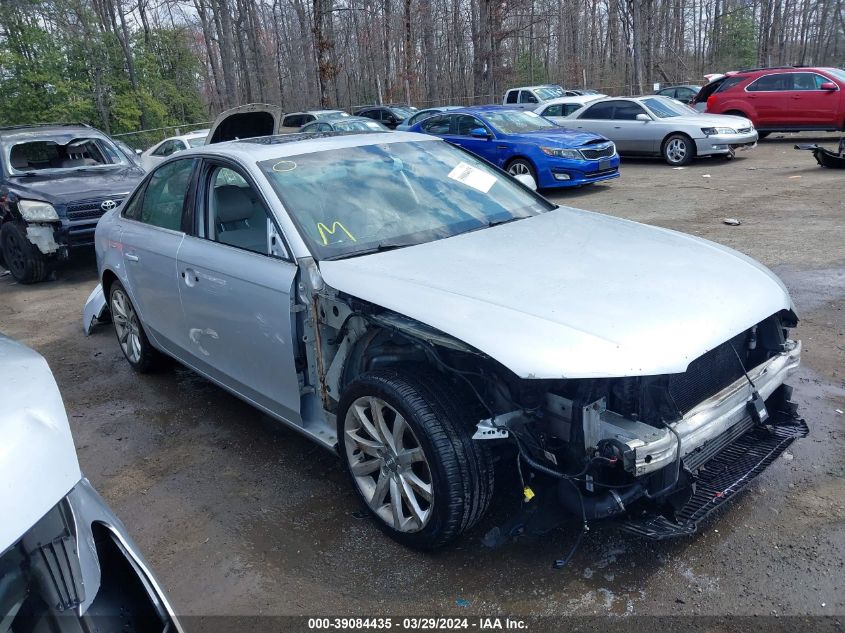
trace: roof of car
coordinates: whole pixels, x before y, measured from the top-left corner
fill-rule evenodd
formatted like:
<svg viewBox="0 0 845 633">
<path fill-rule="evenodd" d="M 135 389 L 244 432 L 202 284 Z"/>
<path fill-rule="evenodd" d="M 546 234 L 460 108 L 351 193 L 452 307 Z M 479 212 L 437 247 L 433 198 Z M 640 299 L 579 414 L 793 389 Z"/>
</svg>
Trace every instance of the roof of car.
<svg viewBox="0 0 845 633">
<path fill-rule="evenodd" d="M 605 98 L 607 95 L 589 94 L 579 95 L 557 97 L 539 104 L 539 106 L 544 108 L 550 105 L 565 103 L 585 103 Z"/>
<path fill-rule="evenodd" d="M 242 159 L 246 162 L 258 162 L 272 159 L 360 146 L 413 141 L 442 141 L 437 137 L 418 133 L 385 131 L 362 134 L 358 132 L 341 132 L 299 133 L 251 138 L 206 145 L 178 152 L 179 157 L 220 154 Z"/>
<path fill-rule="evenodd" d="M 0 135 L 4 138 L 9 138 L 31 136 L 44 136 L 58 133 L 69 134 L 67 133 L 82 132 L 87 133 L 96 132 L 102 134 L 100 131 L 86 124 L 59 124 L 39 124 L 17 125 L 0 127 Z"/>
</svg>

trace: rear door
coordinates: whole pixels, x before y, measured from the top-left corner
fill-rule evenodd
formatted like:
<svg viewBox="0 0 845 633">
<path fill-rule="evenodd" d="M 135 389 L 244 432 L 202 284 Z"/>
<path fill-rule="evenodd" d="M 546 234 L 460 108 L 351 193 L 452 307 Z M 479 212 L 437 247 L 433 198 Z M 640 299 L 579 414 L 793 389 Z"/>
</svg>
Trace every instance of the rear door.
<svg viewBox="0 0 845 633">
<path fill-rule="evenodd" d="M 614 130 L 613 114 L 614 106 L 618 101 L 613 100 L 607 100 L 591 105 L 575 119 L 568 119 L 566 123 L 566 127 L 595 133 L 606 137 L 615 142 L 619 151 L 623 151 L 623 147 L 618 142 Z"/>
<path fill-rule="evenodd" d="M 757 114 L 756 127 L 761 128 L 782 128 L 792 126 L 800 127 L 806 117 L 795 106 L 797 102 L 792 99 L 793 92 L 793 73 L 774 73 L 759 77 L 745 88 L 746 97 Z"/>
<path fill-rule="evenodd" d="M 298 381 L 294 363 L 293 288 L 297 268 L 278 236 L 273 247 L 273 235 L 282 235 L 269 213 L 268 204 L 245 170 L 233 163 L 212 160 L 204 162 L 198 180 L 195 223 L 183 242 L 178 255 L 178 285 L 184 319 L 183 334 L 189 345 L 189 364 L 264 409 L 290 422 L 300 424 Z"/>
<path fill-rule="evenodd" d="M 208 144 L 240 139 L 271 135 L 279 133 L 282 117 L 281 107 L 268 104 L 247 104 L 223 112 L 215 119 L 208 136 Z"/>
<path fill-rule="evenodd" d="M 189 194 L 195 174 L 196 159 L 187 158 L 164 163 L 151 174 L 142 197 L 123 211 L 121 240 L 128 290 L 148 334 L 162 348 L 180 358 L 186 341 L 182 336 L 182 316 L 179 307 L 179 291 L 176 261 L 178 249 L 183 239 Z"/>
</svg>

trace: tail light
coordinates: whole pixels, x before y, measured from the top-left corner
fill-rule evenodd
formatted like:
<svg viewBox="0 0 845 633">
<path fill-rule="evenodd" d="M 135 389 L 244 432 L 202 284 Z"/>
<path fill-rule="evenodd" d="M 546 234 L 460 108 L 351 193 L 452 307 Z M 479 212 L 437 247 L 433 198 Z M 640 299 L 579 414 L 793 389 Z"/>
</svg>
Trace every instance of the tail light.
<svg viewBox="0 0 845 633">
<path fill-rule="evenodd" d="M 715 102 L 715 95 L 712 95 L 707 98 L 706 102 L 705 111 L 711 111 L 712 108 Z"/>
</svg>

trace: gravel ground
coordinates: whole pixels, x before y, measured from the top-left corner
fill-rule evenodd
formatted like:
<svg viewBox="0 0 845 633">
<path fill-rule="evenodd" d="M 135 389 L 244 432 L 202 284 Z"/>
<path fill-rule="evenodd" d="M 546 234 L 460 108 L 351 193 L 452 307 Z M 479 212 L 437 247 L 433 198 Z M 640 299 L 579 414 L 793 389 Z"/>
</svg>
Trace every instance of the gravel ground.
<svg viewBox="0 0 845 633">
<path fill-rule="evenodd" d="M 491 517 L 456 546 L 430 556 L 408 551 L 388 540 L 361 514 L 335 458 L 180 366 L 152 376 L 136 376 L 122 358 L 110 326 L 101 326 L 87 339 L 81 332 L 81 307 L 97 279 L 92 256 L 80 259 L 58 271 L 54 280 L 32 287 L 17 286 L 8 275 L 0 277 L 0 330 L 40 351 L 50 363 L 66 402 L 83 470 L 125 523 L 156 571 L 179 613 L 190 615 L 241 614 L 593 614 L 688 615 L 699 614 L 845 614 L 845 417 L 835 409 L 845 410 L 845 201 L 841 194 L 844 173 L 816 167 L 811 154 L 792 150 L 793 137 L 770 139 L 732 161 L 709 159 L 675 170 L 655 160 L 624 160 L 620 180 L 551 196 L 557 202 L 696 234 L 738 249 L 774 268 L 792 292 L 802 320 L 797 335 L 804 340 L 804 366 L 792 382 L 810 431 L 694 537 L 662 543 L 646 542 L 598 524 L 592 528 L 568 568 L 553 571 L 550 562 L 570 550 L 579 528 L 565 525 L 541 539 L 526 539 L 496 551 L 483 548 L 479 539 L 495 522 Z M 509 500 L 503 496 L 493 517 L 507 514 Z M 740 227 L 723 224 L 728 217 L 741 219 Z"/>
</svg>

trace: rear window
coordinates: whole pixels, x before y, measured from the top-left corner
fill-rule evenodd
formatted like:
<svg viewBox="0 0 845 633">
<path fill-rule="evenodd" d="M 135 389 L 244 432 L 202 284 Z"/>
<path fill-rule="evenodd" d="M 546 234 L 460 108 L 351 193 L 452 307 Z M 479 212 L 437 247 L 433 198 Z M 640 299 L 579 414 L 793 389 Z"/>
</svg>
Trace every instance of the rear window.
<svg viewBox="0 0 845 633">
<path fill-rule="evenodd" d="M 15 144 L 6 147 L 6 157 L 12 172 L 27 172 L 47 170 L 64 170 L 102 167 L 128 164 L 126 157 L 106 139 L 95 137 L 62 138 L 58 137 L 34 140 Z"/>
</svg>

